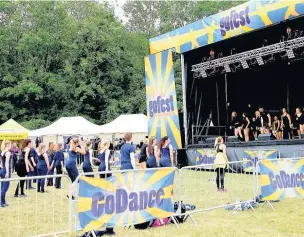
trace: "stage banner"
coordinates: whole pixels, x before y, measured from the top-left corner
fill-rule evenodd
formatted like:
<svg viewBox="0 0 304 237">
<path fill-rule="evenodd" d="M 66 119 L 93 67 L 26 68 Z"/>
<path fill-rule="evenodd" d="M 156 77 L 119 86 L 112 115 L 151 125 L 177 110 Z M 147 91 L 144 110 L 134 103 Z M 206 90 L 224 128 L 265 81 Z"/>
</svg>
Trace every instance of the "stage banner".
<svg viewBox="0 0 304 237">
<path fill-rule="evenodd" d="M 243 153 L 243 161 L 245 161 L 243 164 L 243 168 L 245 172 L 251 172 L 256 171 L 257 165 L 259 160 L 270 159 L 274 159 L 278 158 L 278 150 L 244 150 Z"/>
<path fill-rule="evenodd" d="M 285 198 L 304 197 L 304 159 L 297 160 L 283 159 L 277 160 L 262 160 L 260 163 L 260 176 L 261 194 L 264 201 L 273 201 L 280 200 Z"/>
<path fill-rule="evenodd" d="M 173 191 L 173 185 L 175 172 L 175 168 L 164 168 L 157 170 L 134 170 L 123 173 L 104 179 L 97 178 L 81 177 L 79 183 L 78 214 L 81 228 L 86 232 L 91 230 L 98 229 L 107 226 L 126 226 L 146 222 L 156 218 L 165 218 L 174 215 L 174 209 L 172 201 Z"/>
<path fill-rule="evenodd" d="M 304 0 L 252 0 L 230 9 L 208 17 L 205 17 L 195 22 L 162 35 L 156 37 L 149 40 L 150 53 L 153 54 L 169 49 L 173 49 L 179 53 L 183 53 L 199 47 L 211 44 L 239 35 L 263 28 L 270 25 L 279 23 L 285 20 L 294 18 L 304 14 Z"/>
<path fill-rule="evenodd" d="M 149 136 L 155 136 L 158 141 L 161 137 L 170 136 L 172 146 L 176 149 L 182 148 L 181 139 L 180 127 L 178 113 L 173 65 L 172 54 L 172 50 L 168 50 L 154 55 L 151 55 L 145 58 L 145 70 L 146 86 L 147 106 L 148 128 L 148 132 Z"/>
<path fill-rule="evenodd" d="M 214 159 L 215 161 L 216 155 L 217 153 L 215 149 L 198 149 L 197 152 L 196 165 L 201 165 L 214 164 Z M 205 167 L 208 169 L 212 169 L 214 167 L 210 166 Z"/>
</svg>

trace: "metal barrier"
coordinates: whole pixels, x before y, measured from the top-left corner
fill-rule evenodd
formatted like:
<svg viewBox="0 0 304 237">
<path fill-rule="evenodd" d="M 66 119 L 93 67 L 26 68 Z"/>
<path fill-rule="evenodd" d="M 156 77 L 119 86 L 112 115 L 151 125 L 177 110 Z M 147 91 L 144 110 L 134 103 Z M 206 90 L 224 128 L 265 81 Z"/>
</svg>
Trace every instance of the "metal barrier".
<svg viewBox="0 0 304 237">
<path fill-rule="evenodd" d="M 251 172 L 245 172 L 243 169 L 236 173 L 232 168 L 225 169 L 224 178 L 224 190 L 218 190 L 217 186 L 217 182 L 221 184 L 220 179 L 217 181 L 217 176 L 220 176 L 221 172 L 215 168 L 213 164 L 199 166 L 183 167 L 180 171 L 179 179 L 180 191 L 180 202 L 189 203 L 196 206 L 196 210 L 189 211 L 183 215 L 187 215 L 199 212 L 221 208 L 223 208 L 238 204 L 245 204 L 252 208 L 250 202 L 255 200 L 256 174 Z M 230 162 L 226 165 L 233 166 L 242 165 L 249 162 L 247 161 L 239 161 L 237 162 Z"/>
<path fill-rule="evenodd" d="M 1 225 L 0 232 L 0 236 L 18 237 L 21 236 L 56 236 L 69 233 L 72 227 L 72 220 L 71 216 L 72 204 L 71 199 L 66 197 L 70 196 L 66 189 L 57 189 L 54 187 L 46 187 L 47 179 L 54 179 L 55 184 L 55 178 L 61 178 L 61 187 L 63 188 L 71 186 L 71 179 L 66 175 L 49 175 L 47 176 L 23 177 L 15 177 L 7 179 L 0 179 L 0 186 L 7 182 L 10 182 L 8 191 L 6 194 L 6 199 L 7 207 L 1 208 L 0 221 Z M 37 192 L 37 188 L 36 184 L 39 179 L 45 179 L 45 193 Z M 19 196 L 16 196 L 15 190 L 18 185 L 21 192 L 20 186 L 24 185 L 24 196 L 19 192 Z M 26 186 L 30 184 L 31 181 L 34 189 L 26 189 Z M 0 197 L 1 195 L 1 188 L 0 190 Z"/>
</svg>

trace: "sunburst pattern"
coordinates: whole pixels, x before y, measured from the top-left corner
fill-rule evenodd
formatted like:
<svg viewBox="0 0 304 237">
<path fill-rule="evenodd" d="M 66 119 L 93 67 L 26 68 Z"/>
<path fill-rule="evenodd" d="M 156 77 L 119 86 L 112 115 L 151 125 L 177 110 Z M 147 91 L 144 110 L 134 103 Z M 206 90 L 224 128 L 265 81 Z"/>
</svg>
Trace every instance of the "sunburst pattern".
<svg viewBox="0 0 304 237">
<path fill-rule="evenodd" d="M 268 201 L 280 200 L 286 198 L 300 197 L 304 198 L 304 159 L 299 160 L 283 159 L 277 160 L 264 160 L 260 162 L 260 181 L 263 200 Z"/>
<path fill-rule="evenodd" d="M 163 52 L 152 55 L 145 58 L 146 82 L 147 106 L 148 126 L 148 130 L 149 136 L 155 136 L 158 140 L 164 136 L 169 136 L 171 140 L 171 143 L 174 148 L 182 148 L 181 139 L 180 128 L 177 105 L 174 75 L 172 55 L 172 50 L 168 50 Z M 171 98 L 173 103 L 168 106 L 164 105 L 165 109 L 164 111 L 153 112 L 153 107 L 152 109 L 153 102 L 157 102 L 158 97 L 164 100 Z"/>
<path fill-rule="evenodd" d="M 236 7 L 209 17 L 204 18 L 181 28 L 159 36 L 154 38 L 150 39 L 150 52 L 155 53 L 172 48 L 181 53 L 189 51 L 195 48 L 210 44 L 238 35 L 283 21 L 304 14 L 304 0 L 294 0 L 290 1 L 282 0 L 253 0 Z M 245 25 L 226 32 L 226 36 L 222 36 L 220 30 L 220 22 L 223 17 L 230 16 L 231 11 L 234 10 L 238 12 L 246 7 L 249 6 L 249 10 L 250 24 Z"/>
<path fill-rule="evenodd" d="M 174 213 L 172 201 L 173 185 L 175 170 L 174 168 L 169 168 L 167 169 L 141 171 L 135 170 L 120 174 L 117 176 L 113 176 L 107 179 L 92 178 L 84 177 L 80 179 L 79 186 L 78 209 L 78 213 L 80 225 L 84 232 L 96 229 L 100 229 L 104 226 L 123 226 L 146 222 L 152 219 L 169 217 Z M 105 211 L 107 208 L 104 204 L 107 197 L 112 196 L 116 197 L 116 192 L 118 188 L 126 191 L 129 199 L 131 199 L 131 195 L 135 193 L 139 196 L 140 192 L 145 192 L 156 191 L 163 189 L 162 201 L 160 205 L 158 205 L 154 202 L 152 206 L 148 206 L 142 210 L 132 211 L 129 208 L 131 201 L 125 200 L 121 200 L 122 203 L 126 203 L 128 207 L 125 211 L 117 214 L 117 203 L 110 205 L 114 210 L 113 214 L 108 214 L 104 211 L 97 216 L 93 209 L 94 205 L 104 205 Z M 92 198 L 96 193 L 100 193 L 104 196 L 104 200 L 98 200 L 98 203 L 93 205 L 93 198 Z M 140 199 L 138 198 L 136 203 L 140 203 Z"/>
<path fill-rule="evenodd" d="M 255 168 L 259 160 L 261 160 L 268 159 L 268 160 L 272 159 L 276 159 L 278 156 L 278 151 L 276 150 L 244 150 L 243 153 L 243 159 L 244 163 L 243 164 L 243 168 L 245 172 L 250 172 L 254 171 L 254 166 Z"/>
<path fill-rule="evenodd" d="M 199 149 L 198 151 L 197 149 L 196 164 L 197 165 L 201 165 L 214 164 L 214 161 L 216 157 L 216 152 L 213 148 L 213 150 L 209 149 Z M 205 167 L 208 168 L 214 168 L 211 166 L 209 167 Z"/>
</svg>

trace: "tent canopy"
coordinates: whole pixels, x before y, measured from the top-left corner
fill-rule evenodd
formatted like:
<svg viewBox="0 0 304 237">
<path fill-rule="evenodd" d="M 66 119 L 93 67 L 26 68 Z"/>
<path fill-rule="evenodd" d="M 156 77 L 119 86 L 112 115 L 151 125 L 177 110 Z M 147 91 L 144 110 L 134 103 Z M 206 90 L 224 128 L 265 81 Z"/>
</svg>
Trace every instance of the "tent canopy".
<svg viewBox="0 0 304 237">
<path fill-rule="evenodd" d="M 34 137 L 44 136 L 51 135 L 62 136 L 67 135 L 87 135 L 94 134 L 95 130 L 100 128 L 101 127 L 97 125 L 90 122 L 84 118 L 80 116 L 75 116 L 77 117 L 62 117 L 50 125 L 46 127 L 40 129 L 34 130 L 30 132 L 29 136 Z"/>
<path fill-rule="evenodd" d="M 22 126 L 14 120 L 12 119 L 9 120 L 1 125 L 0 128 L 0 140 L 23 140 L 28 138 L 28 134 L 30 131 Z"/>
<path fill-rule="evenodd" d="M 147 117 L 143 114 L 129 114 L 125 115 L 121 115 L 110 123 L 100 126 L 98 130 L 96 130 L 95 134 L 110 134 L 131 132 L 134 133 L 148 133 L 148 122 Z"/>
</svg>

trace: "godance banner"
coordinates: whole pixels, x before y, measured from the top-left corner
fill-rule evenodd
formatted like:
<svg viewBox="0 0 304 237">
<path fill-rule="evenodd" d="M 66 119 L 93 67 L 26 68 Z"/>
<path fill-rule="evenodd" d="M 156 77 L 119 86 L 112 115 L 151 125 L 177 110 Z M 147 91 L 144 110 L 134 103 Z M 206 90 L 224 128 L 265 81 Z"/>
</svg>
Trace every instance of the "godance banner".
<svg viewBox="0 0 304 237">
<path fill-rule="evenodd" d="M 181 139 L 180 127 L 178 113 L 173 65 L 172 54 L 172 50 L 168 50 L 154 55 L 151 55 L 145 58 L 145 72 L 146 84 L 147 106 L 148 128 L 148 132 L 149 136 L 155 136 L 158 140 L 162 137 L 166 136 L 170 137 L 172 146 L 176 149 L 182 148 Z"/>
<path fill-rule="evenodd" d="M 245 172 L 254 172 L 257 165 L 259 160 L 271 159 L 275 159 L 278 158 L 278 151 L 276 150 L 244 150 L 243 155 L 243 161 L 245 161 L 243 164 L 243 168 Z M 249 162 L 246 162 L 247 161 Z"/>
<path fill-rule="evenodd" d="M 217 42 L 239 35 L 284 21 L 298 16 L 304 14 L 304 0 L 251 0 L 251 1 L 222 12 L 209 17 L 206 17 L 195 22 L 165 34 L 156 37 L 149 40 L 150 52 L 152 54 L 163 51 L 163 50 L 172 49 L 179 53 L 183 53 L 199 47 Z"/>
<path fill-rule="evenodd" d="M 271 201 L 280 200 L 285 198 L 304 197 L 304 159 L 298 160 L 281 159 L 277 160 L 264 160 L 260 162 L 260 181 L 263 200 L 267 201 Z"/>
<path fill-rule="evenodd" d="M 139 170 L 129 171 L 106 179 L 82 177 L 79 183 L 78 214 L 81 226 L 85 232 L 96 229 L 99 229 L 104 226 L 121 226 L 132 225 L 145 222 L 157 218 L 165 218 L 174 215 L 174 209 L 172 201 L 173 185 L 175 172 L 175 168 L 163 168 L 165 169 L 155 170 L 137 171 Z"/>
<path fill-rule="evenodd" d="M 195 152 L 197 152 L 196 165 L 201 165 L 214 164 L 214 159 L 215 161 L 216 155 L 217 153 L 215 149 L 200 149 Z M 210 166 L 207 166 L 206 169 L 210 168 L 210 169 L 214 167 Z"/>
</svg>

